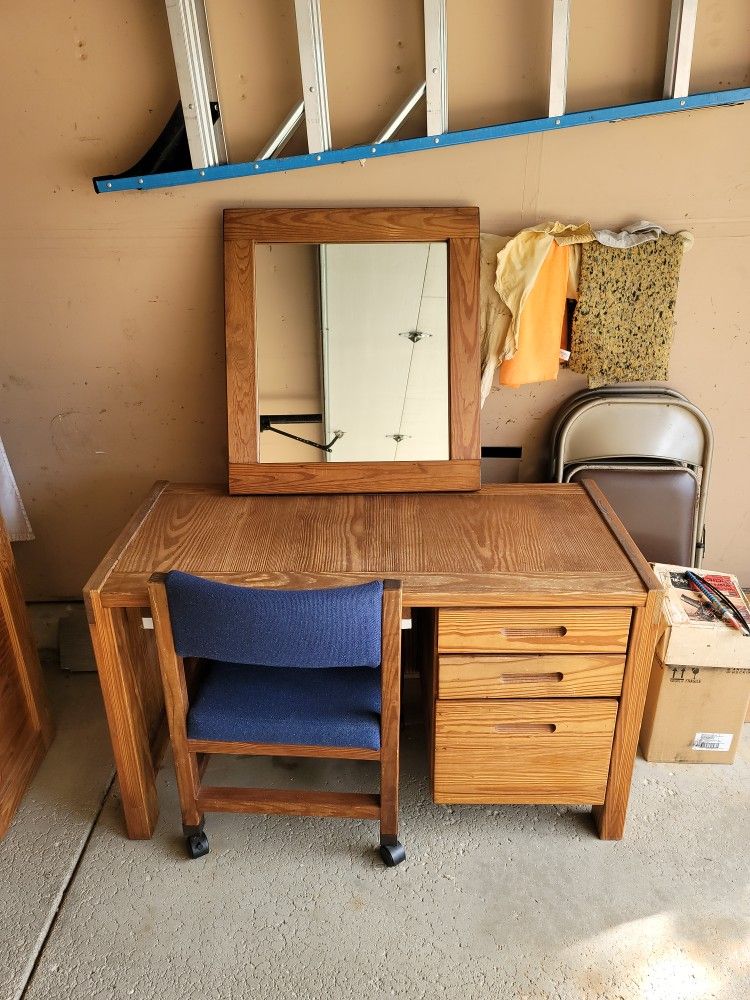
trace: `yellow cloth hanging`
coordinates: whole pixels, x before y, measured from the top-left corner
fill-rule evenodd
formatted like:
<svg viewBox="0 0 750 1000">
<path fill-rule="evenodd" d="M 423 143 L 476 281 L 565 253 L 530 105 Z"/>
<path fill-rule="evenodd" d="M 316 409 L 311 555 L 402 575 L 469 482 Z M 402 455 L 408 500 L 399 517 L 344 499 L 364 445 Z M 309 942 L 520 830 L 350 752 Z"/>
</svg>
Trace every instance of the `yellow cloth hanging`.
<svg viewBox="0 0 750 1000">
<path fill-rule="evenodd" d="M 500 368 L 499 381 L 501 385 L 516 387 L 524 384 L 557 379 L 560 362 L 560 350 L 564 343 L 566 309 L 565 304 L 569 276 L 570 246 L 560 246 L 553 241 L 542 263 L 532 288 L 526 296 L 518 327 L 518 348 L 513 357 L 503 362 Z"/>
<path fill-rule="evenodd" d="M 568 225 L 558 222 L 552 222 L 521 231 L 499 254 L 495 288 L 512 313 L 511 329 L 506 341 L 510 358 L 500 366 L 499 384 L 512 386 L 556 379 L 559 368 L 561 344 L 564 347 L 565 299 L 575 295 L 575 280 L 580 244 L 592 242 L 595 236 L 589 224 Z"/>
<path fill-rule="evenodd" d="M 513 354 L 515 346 L 510 339 L 511 313 L 507 306 L 500 297 L 495 287 L 498 255 L 512 237 L 480 233 L 480 322 L 481 344 L 481 399 L 482 405 L 489 394 L 498 364 Z"/>
</svg>

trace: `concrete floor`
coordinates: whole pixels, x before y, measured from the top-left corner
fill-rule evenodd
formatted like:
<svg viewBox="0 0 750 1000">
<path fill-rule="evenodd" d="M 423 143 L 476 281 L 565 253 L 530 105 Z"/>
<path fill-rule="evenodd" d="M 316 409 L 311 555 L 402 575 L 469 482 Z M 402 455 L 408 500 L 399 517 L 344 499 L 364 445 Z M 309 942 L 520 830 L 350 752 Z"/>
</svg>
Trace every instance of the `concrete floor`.
<svg viewBox="0 0 750 1000">
<path fill-rule="evenodd" d="M 375 855 L 376 826 L 368 823 L 215 815 L 207 820 L 212 853 L 197 861 L 185 860 L 171 763 L 158 776 L 162 815 L 152 842 L 125 840 L 116 785 L 106 794 L 111 763 L 94 677 L 54 677 L 53 692 L 61 732 L 0 852 L 0 998 L 91 1000 L 134 997 L 155 1000 L 202 996 L 242 1000 L 373 998 L 501 998 L 507 1000 L 744 1000 L 750 996 L 750 795 L 750 732 L 734 767 L 637 764 L 625 841 L 602 843 L 593 834 L 588 810 L 541 807 L 437 807 L 428 800 L 421 729 L 409 726 L 404 741 L 402 828 L 408 859 L 398 870 L 385 869 Z M 372 765 L 299 762 L 291 766 L 229 759 L 220 764 L 216 780 L 256 780 L 301 786 L 326 780 L 336 787 L 373 785 Z"/>
<path fill-rule="evenodd" d="M 96 675 L 65 675 L 53 666 L 45 669 L 45 680 L 52 702 L 57 730 L 55 739 L 0 846 L 0 999 L 13 1000 L 23 995 L 27 980 L 50 935 L 51 926 L 111 786 L 114 774 L 112 758 Z"/>
</svg>

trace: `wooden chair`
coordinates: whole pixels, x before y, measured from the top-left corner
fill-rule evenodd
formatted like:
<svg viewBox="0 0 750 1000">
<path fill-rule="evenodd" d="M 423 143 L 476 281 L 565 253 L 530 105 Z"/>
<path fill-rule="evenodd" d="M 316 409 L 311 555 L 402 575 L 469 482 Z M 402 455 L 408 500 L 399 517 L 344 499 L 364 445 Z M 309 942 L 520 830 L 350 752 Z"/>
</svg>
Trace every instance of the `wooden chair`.
<svg viewBox="0 0 750 1000">
<path fill-rule="evenodd" d="M 380 820 L 380 855 L 389 867 L 404 861 L 405 851 L 398 839 L 401 584 L 394 581 L 306 590 L 264 589 L 253 584 L 234 586 L 178 572 L 151 576 L 149 592 L 188 853 L 196 858 L 209 852 L 203 813 L 215 811 L 345 817 Z M 319 757 L 380 761 L 380 794 L 372 794 L 205 786 L 200 781 L 209 754 Z M 198 660 L 192 673 L 190 697 L 185 660 Z"/>
</svg>

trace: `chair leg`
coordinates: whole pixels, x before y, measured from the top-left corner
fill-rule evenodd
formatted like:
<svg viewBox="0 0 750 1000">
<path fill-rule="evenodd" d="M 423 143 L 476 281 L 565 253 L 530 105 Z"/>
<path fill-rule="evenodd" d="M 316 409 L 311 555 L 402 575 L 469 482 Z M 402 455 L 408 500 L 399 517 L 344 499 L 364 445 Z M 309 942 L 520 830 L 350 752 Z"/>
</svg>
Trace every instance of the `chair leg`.
<svg viewBox="0 0 750 1000">
<path fill-rule="evenodd" d="M 385 864 L 390 867 L 396 866 L 406 859 L 405 849 L 398 839 L 398 777 L 388 772 L 388 767 L 381 767 L 381 803 L 380 826 L 380 855 Z"/>
</svg>

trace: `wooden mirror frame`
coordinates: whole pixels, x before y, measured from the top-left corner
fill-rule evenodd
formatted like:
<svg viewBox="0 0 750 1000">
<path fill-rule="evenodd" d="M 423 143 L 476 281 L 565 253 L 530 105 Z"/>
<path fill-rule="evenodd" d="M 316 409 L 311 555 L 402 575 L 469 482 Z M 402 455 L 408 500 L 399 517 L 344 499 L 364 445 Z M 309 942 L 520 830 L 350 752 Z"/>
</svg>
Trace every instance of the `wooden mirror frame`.
<svg viewBox="0 0 750 1000">
<path fill-rule="evenodd" d="M 360 493 L 450 491 L 472 491 L 481 485 L 479 421 L 480 408 L 479 277 L 479 213 L 477 207 L 443 208 L 225 209 L 224 213 L 225 313 L 230 494 Z M 259 417 L 256 364 L 255 307 L 255 243 L 288 243 L 311 244 L 340 243 L 439 242 L 448 243 L 448 336 L 449 456 L 448 460 L 281 463 L 259 463 Z"/>
</svg>

